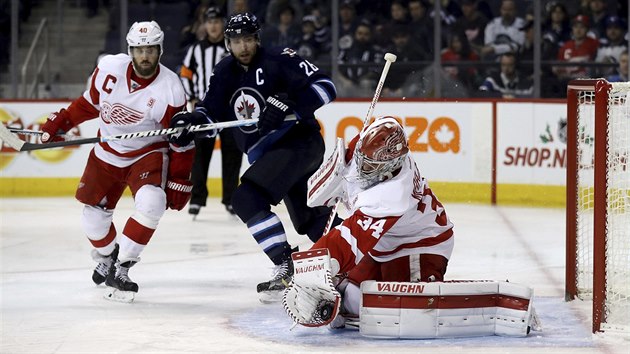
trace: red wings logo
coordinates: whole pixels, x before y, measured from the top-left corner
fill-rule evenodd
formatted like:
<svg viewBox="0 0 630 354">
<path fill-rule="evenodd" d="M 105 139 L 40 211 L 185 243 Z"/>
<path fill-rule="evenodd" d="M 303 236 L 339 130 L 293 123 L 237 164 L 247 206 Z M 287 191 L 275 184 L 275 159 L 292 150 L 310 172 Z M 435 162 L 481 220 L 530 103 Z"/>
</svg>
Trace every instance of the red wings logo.
<svg viewBox="0 0 630 354">
<path fill-rule="evenodd" d="M 121 104 L 116 103 L 112 105 L 104 101 L 101 106 L 101 110 L 100 115 L 102 119 L 106 124 L 125 125 L 131 125 L 135 124 L 139 122 L 143 119 L 143 113 L 132 109 Z"/>
</svg>

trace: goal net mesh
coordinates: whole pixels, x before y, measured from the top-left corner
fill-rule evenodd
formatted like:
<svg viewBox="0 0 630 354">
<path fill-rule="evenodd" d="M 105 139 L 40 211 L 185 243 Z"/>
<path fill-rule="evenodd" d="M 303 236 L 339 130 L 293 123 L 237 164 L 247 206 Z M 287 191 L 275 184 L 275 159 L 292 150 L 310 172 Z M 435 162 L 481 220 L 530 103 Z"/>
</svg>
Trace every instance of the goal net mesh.
<svg viewBox="0 0 630 354">
<path fill-rule="evenodd" d="M 605 301 L 604 305 L 605 321 L 602 325 L 630 328 L 630 168 L 629 164 L 630 152 L 630 83 L 613 84 L 608 94 L 608 123 L 607 130 L 608 156 L 606 160 L 607 204 L 606 233 L 597 237 L 606 237 L 605 262 L 606 270 Z M 589 299 L 593 297 L 593 273 L 594 251 L 593 247 L 594 195 L 594 160 L 606 157 L 595 156 L 594 146 L 598 143 L 595 139 L 595 91 L 580 91 L 578 95 L 578 116 L 577 159 L 578 164 L 577 179 L 577 243 L 576 269 L 578 298 Z"/>
</svg>

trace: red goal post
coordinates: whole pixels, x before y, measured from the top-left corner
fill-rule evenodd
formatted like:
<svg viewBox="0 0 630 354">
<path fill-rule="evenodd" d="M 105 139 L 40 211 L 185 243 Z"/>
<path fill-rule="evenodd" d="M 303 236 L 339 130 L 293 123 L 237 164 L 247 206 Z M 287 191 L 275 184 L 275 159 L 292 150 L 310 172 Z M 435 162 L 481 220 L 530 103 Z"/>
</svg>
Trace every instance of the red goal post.
<svg viewBox="0 0 630 354">
<path fill-rule="evenodd" d="M 630 331 L 630 99 L 630 83 L 610 83 L 603 79 L 572 80 L 567 87 L 567 188 L 566 203 L 566 299 L 592 299 L 592 332 L 605 331 Z"/>
</svg>

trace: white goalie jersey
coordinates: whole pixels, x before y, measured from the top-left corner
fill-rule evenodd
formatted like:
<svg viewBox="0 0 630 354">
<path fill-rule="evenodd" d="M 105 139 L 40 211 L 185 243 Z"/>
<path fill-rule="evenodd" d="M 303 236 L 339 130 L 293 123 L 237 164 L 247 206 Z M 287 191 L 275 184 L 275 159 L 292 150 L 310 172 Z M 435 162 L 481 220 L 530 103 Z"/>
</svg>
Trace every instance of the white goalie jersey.
<svg viewBox="0 0 630 354">
<path fill-rule="evenodd" d="M 347 232 L 349 237 L 359 238 L 362 233 L 367 233 L 379 240 L 369 252 L 377 262 L 385 262 L 407 255 L 426 253 L 441 255 L 449 260 L 454 245 L 453 226 L 440 202 L 433 194 L 426 180 L 421 176 L 414 160 L 407 156 L 400 173 L 393 178 L 365 189 L 358 180 L 356 163 L 353 158 L 345 171 L 345 193 L 347 197 L 346 206 L 352 214 L 350 222 L 344 222 L 341 227 L 342 235 Z"/>
<path fill-rule="evenodd" d="M 107 56 L 102 59 L 92 75 L 89 89 L 84 92 L 83 97 L 98 113 L 100 120 L 99 125 L 100 135 L 115 135 L 134 132 L 160 129 L 169 127 L 171 117 L 176 113 L 182 110 L 186 103 L 185 94 L 178 76 L 160 63 L 158 73 L 154 78 L 146 80 L 133 80 L 131 57 L 125 54 Z M 129 165 L 148 153 L 157 150 L 166 152 L 168 148 L 168 138 L 164 136 L 154 136 L 145 138 L 114 141 L 99 144 L 95 146 L 95 153 L 98 158 L 115 166 L 124 167 Z"/>
</svg>

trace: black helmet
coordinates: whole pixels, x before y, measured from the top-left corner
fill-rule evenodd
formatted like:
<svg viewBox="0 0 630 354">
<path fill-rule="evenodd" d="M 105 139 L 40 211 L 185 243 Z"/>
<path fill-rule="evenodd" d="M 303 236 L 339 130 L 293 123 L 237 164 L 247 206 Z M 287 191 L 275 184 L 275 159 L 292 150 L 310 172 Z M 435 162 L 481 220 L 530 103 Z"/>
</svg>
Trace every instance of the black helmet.
<svg viewBox="0 0 630 354">
<path fill-rule="evenodd" d="M 257 18 L 254 14 L 247 12 L 232 15 L 228 21 L 225 31 L 225 35 L 226 39 L 231 38 L 236 36 L 247 35 L 253 34 L 257 36 L 261 28 Z"/>
<path fill-rule="evenodd" d="M 221 19 L 225 17 L 220 7 L 216 6 L 211 6 L 205 11 L 205 15 L 206 19 Z"/>
</svg>

